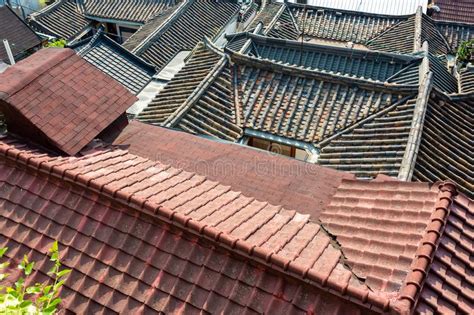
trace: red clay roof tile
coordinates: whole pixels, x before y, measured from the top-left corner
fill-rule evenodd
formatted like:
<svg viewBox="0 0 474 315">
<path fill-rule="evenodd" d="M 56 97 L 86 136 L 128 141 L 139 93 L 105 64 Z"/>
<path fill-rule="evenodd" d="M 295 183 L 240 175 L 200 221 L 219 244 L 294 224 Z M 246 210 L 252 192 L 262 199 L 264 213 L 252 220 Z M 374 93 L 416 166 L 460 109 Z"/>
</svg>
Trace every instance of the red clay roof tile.
<svg viewBox="0 0 474 315">
<path fill-rule="evenodd" d="M 117 82 L 86 62 L 69 49 L 61 49 L 49 48 L 40 51 L 11 67 L 0 75 L 0 109 L 4 112 L 9 130 L 18 134 L 27 136 L 37 142 L 46 144 L 70 155 L 75 155 L 95 137 L 119 117 L 135 102 L 136 98 Z"/>
</svg>

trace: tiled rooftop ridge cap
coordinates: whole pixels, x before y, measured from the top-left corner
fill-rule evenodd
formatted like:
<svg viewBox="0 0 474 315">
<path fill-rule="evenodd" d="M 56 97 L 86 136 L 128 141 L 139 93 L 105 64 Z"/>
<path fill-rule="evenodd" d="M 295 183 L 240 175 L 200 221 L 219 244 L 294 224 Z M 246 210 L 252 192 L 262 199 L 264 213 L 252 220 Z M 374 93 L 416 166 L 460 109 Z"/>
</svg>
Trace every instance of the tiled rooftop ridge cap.
<svg viewBox="0 0 474 315">
<path fill-rule="evenodd" d="M 306 78 L 317 79 L 335 83 L 339 83 L 343 82 L 347 84 L 356 84 L 363 88 L 380 91 L 403 93 L 410 93 L 418 91 L 419 87 L 418 85 L 401 85 L 367 79 L 354 78 L 342 75 L 314 70 L 306 69 L 300 66 L 287 65 L 276 63 L 270 60 L 256 58 L 251 56 L 249 56 L 227 49 L 226 53 L 229 55 L 232 62 L 238 64 L 244 64 L 253 67 L 278 72 L 292 76 L 300 76 Z"/>
<path fill-rule="evenodd" d="M 435 205 L 435 209 L 432 214 L 428 223 L 412 264 L 410 273 L 407 276 L 404 286 L 400 289 L 399 303 L 396 303 L 396 308 L 399 313 L 404 314 L 410 314 L 416 303 L 417 299 L 425 281 L 428 273 L 431 267 L 431 263 L 435 254 L 449 216 L 450 208 L 454 201 L 454 199 L 458 194 L 456 185 L 450 181 L 444 181 L 446 182 L 436 183 L 434 187 L 438 186 L 438 199 Z"/>
<path fill-rule="evenodd" d="M 247 241 L 236 238 L 216 228 L 205 224 L 191 217 L 166 208 L 143 198 L 121 193 L 108 184 L 99 184 L 93 179 L 74 172 L 71 166 L 67 167 L 67 160 L 78 159 L 69 157 L 59 159 L 34 149 L 28 152 L 28 145 L 20 142 L 15 139 L 5 135 L 0 137 L 0 158 L 32 171 L 64 181 L 95 193 L 114 202 L 118 202 L 129 208 L 154 216 L 160 220 L 213 242 L 240 255 L 300 281 L 308 282 L 309 284 L 361 306 L 386 312 L 392 309 L 393 300 L 386 296 L 367 289 L 365 290 L 348 283 L 344 285 L 319 272 L 312 268 L 296 262 Z M 104 152 L 116 150 L 128 152 L 117 147 L 97 145 L 87 151 L 83 151 L 85 155 L 99 155 Z"/>
<path fill-rule="evenodd" d="M 1 79 L 0 82 L 0 98 L 5 100 L 9 97 L 15 94 L 28 85 L 33 81 L 42 75 L 58 65 L 71 56 L 75 55 L 73 50 L 66 48 L 46 48 L 37 52 L 31 57 L 23 60 L 8 68 L 4 73 L 0 74 Z"/>
</svg>

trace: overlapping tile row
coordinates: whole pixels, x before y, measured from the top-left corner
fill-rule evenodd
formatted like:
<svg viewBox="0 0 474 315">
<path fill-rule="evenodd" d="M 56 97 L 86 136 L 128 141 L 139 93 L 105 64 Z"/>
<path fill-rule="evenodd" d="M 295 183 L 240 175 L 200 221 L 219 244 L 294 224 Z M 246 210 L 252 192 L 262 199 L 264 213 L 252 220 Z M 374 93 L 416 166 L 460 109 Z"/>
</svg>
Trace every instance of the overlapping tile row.
<svg viewBox="0 0 474 315">
<path fill-rule="evenodd" d="M 175 55 L 181 51 L 192 50 L 204 37 L 215 38 L 221 31 L 238 12 L 239 6 L 236 2 L 229 0 L 220 1 L 204 0 L 195 0 L 175 19 L 164 26 L 163 32 L 160 32 L 142 48 L 135 52 L 137 54 L 147 61 L 153 64 L 159 69 L 165 66 Z"/>
<path fill-rule="evenodd" d="M 401 183 L 392 179 L 385 181 L 378 179 L 374 181 L 343 180 L 332 199 L 329 207 L 322 212 L 320 219 L 323 224 L 335 237 L 355 274 L 364 279 L 367 284 L 374 290 L 395 293 L 399 291 L 403 284 L 408 273 L 424 231 L 435 206 L 437 198 L 437 191 L 430 190 L 430 185 L 426 183 Z"/>
<path fill-rule="evenodd" d="M 447 98 L 440 95 L 436 95 L 430 99 L 428 104 L 418 156 L 413 175 L 413 179 L 425 182 L 432 182 L 449 179 L 455 182 L 460 186 L 457 188 L 471 198 L 474 198 L 474 158 L 472 154 L 474 151 L 474 145 L 472 137 L 472 132 L 474 129 L 474 102 L 468 98 L 458 97 Z"/>
<path fill-rule="evenodd" d="M 23 22 L 9 6 L 0 7 L 0 38 L 8 40 L 12 53 L 16 60 L 22 55 L 35 47 L 39 48 L 41 45 L 41 40 L 39 36 Z M 9 59 L 3 43 L 0 46 L 0 61 L 9 62 Z"/>
<path fill-rule="evenodd" d="M 442 91 L 448 94 L 457 93 L 458 91 L 458 81 L 447 69 L 446 65 L 437 57 L 430 54 L 429 57 L 430 65 L 430 69 L 433 73 L 433 85 Z"/>
<path fill-rule="evenodd" d="M 389 83 L 394 83 L 404 85 L 415 85 L 419 84 L 420 70 L 421 60 L 419 61 L 413 62 L 408 66 L 404 68 L 400 71 L 391 77 L 387 79 L 388 84 Z"/>
<path fill-rule="evenodd" d="M 342 79 L 333 81 L 328 78 L 314 78 L 297 75 L 295 69 L 290 68 L 284 73 L 241 64 L 237 73 L 241 106 L 244 118 L 245 127 L 267 132 L 281 136 L 302 141 L 316 143 L 366 117 L 396 102 L 402 95 L 397 91 L 384 88 L 376 88 L 368 89 L 354 82 L 350 84 Z"/>
<path fill-rule="evenodd" d="M 343 171 L 349 171 L 355 174 L 359 177 L 374 177 L 378 174 L 382 174 L 397 177 L 399 172 L 405 151 L 411 128 L 415 106 L 416 94 L 413 97 L 400 103 L 384 111 L 378 113 L 362 123 L 355 125 L 338 137 L 332 140 L 327 144 L 323 146 L 318 162 L 321 165 L 337 169 Z"/>
<path fill-rule="evenodd" d="M 204 43 L 199 43 L 191 58 L 186 64 L 173 78 L 154 99 L 137 117 L 138 120 L 149 123 L 158 124 L 165 122 L 167 118 L 177 110 L 191 95 L 203 81 L 206 76 L 210 73 L 216 64 L 222 57 L 205 47 Z"/>
<path fill-rule="evenodd" d="M 103 32 L 99 31 L 95 36 L 79 49 L 78 54 L 90 63 L 122 84 L 134 94 L 138 94 L 150 81 L 155 73 L 154 67 L 128 51 L 111 39 L 106 36 Z"/>
<path fill-rule="evenodd" d="M 91 22 L 87 20 L 82 12 L 74 0 L 59 0 L 40 11 L 32 14 L 28 17 L 28 21 L 31 26 L 37 30 L 46 34 L 69 40 L 72 39 L 84 31 L 91 26 Z"/>
<path fill-rule="evenodd" d="M 470 65 L 472 66 L 468 66 L 460 71 L 460 77 L 461 93 L 470 93 L 474 92 L 474 66 Z"/>
<path fill-rule="evenodd" d="M 118 20 L 132 22 L 144 23 L 149 18 L 161 12 L 174 5 L 176 1 L 174 0 L 82 0 L 82 7 L 83 5 L 85 15 L 91 18 L 99 18 L 109 20 Z"/>
<path fill-rule="evenodd" d="M 244 195 L 267 201 L 272 204 L 278 204 L 288 208 L 293 208 L 304 214 L 309 214 L 313 220 L 318 219 L 321 211 L 327 206 L 343 178 L 355 178 L 352 174 L 292 159 L 233 143 L 217 141 L 203 137 L 197 137 L 188 133 L 146 124 L 132 120 L 115 141 L 114 145 L 126 146 L 130 153 L 176 167 L 205 176 L 209 179 L 231 187 L 234 191 L 241 191 Z"/>
<path fill-rule="evenodd" d="M 247 28 L 247 31 L 251 31 L 255 29 L 259 23 L 263 23 L 263 29 L 267 31 L 271 31 L 272 22 L 277 16 L 280 11 L 281 11 L 284 4 L 275 2 L 268 3 L 268 0 L 263 0 L 262 5 L 256 16 L 252 21 Z"/>
<path fill-rule="evenodd" d="M 175 5 L 164 10 L 152 16 L 134 33 L 121 45 L 130 51 L 136 50 L 139 45 L 146 43 L 147 38 L 153 34 L 157 30 L 162 26 L 181 5 Z"/>
<path fill-rule="evenodd" d="M 474 24 L 457 23 L 436 21 L 436 26 L 441 34 L 442 34 L 449 44 L 452 50 L 453 51 L 457 51 L 461 43 L 469 40 L 474 39 Z"/>
<path fill-rule="evenodd" d="M 256 35 L 249 35 L 252 40 L 253 45 L 250 54 L 257 57 L 287 64 L 301 66 L 318 71 L 333 73 L 377 81 L 385 81 L 418 59 L 416 57 L 406 56 L 359 50 L 350 50 L 342 48 L 324 46 L 320 45 L 306 44 L 302 47 L 300 42 L 271 39 Z"/>
<path fill-rule="evenodd" d="M 431 266 L 420 294 L 420 297 L 416 306 L 416 312 L 424 314 L 442 313 L 445 314 L 470 314 L 474 309 L 474 304 L 472 298 L 474 294 L 473 276 L 472 253 L 474 246 L 474 206 L 473 201 L 464 197 L 458 196 L 447 215 L 446 224 L 444 231 L 440 238 L 438 248 L 435 252 Z"/>
<path fill-rule="evenodd" d="M 370 39 L 383 32 L 389 28 L 407 19 L 407 16 L 390 16 L 367 14 L 358 12 L 338 10 L 311 6 L 306 9 L 303 5 L 289 4 L 289 5 L 301 31 L 306 35 L 317 38 L 323 39 L 357 43 L 363 44 Z"/>
<path fill-rule="evenodd" d="M 390 301 L 369 291 L 365 285 L 358 282 L 341 262 L 342 255 L 322 228 L 304 215 L 246 197 L 204 177 L 135 156 L 117 148 L 105 149 L 96 147 L 79 158 L 59 158 L 48 155 L 11 138 L 3 138 L 0 143 L 1 161 L 0 177 L 5 187 L 1 192 L 1 212 L 3 216 L 0 243 L 12 247 L 11 255 L 17 258 L 19 253 L 32 252 L 37 255 L 54 239 L 60 238 L 60 247 L 66 247 L 63 258 L 65 266 L 75 269 L 66 288 L 66 308 L 88 312 L 94 310 L 131 311 L 167 310 L 171 313 L 194 312 L 205 310 L 212 312 L 248 311 L 305 312 L 328 308 L 339 313 L 361 313 L 363 308 L 339 297 L 344 294 L 371 304 L 375 310 L 388 309 Z M 271 269 L 278 273 L 284 272 L 287 276 L 271 276 L 265 271 Z M 40 171 L 32 173 L 17 164 L 25 160 L 27 169 Z M 304 285 L 301 279 L 302 272 L 311 286 Z M 39 269 L 44 272 L 47 268 L 40 264 Z M 330 287 L 332 295 L 325 293 Z M 32 214 L 25 220 L 27 212 Z"/>
<path fill-rule="evenodd" d="M 197 100 L 186 109 L 186 113 L 177 119 L 171 126 L 176 127 L 190 133 L 211 136 L 231 141 L 235 141 L 241 138 L 243 134 L 243 130 L 237 125 L 236 110 L 234 103 L 234 91 L 232 82 L 233 78 L 230 67 L 231 66 L 227 65 L 222 69 L 220 73 L 216 73 L 216 77 L 214 81 Z"/>
<path fill-rule="evenodd" d="M 289 8 L 286 5 L 284 9 L 280 14 L 274 23 L 265 33 L 267 36 L 277 38 L 289 39 L 294 40 L 298 39 L 300 33 L 296 25 L 296 21 L 295 21 Z"/>
<path fill-rule="evenodd" d="M 435 0 L 434 2 L 436 6 L 438 6 L 440 10 L 434 10 L 433 14 L 433 18 L 437 20 L 446 21 L 451 21 L 467 23 L 474 23 L 474 9 L 473 4 L 471 0 Z"/>
<path fill-rule="evenodd" d="M 30 57 L 18 63 L 4 72 L 0 81 L 0 106 L 7 120 L 9 130 L 61 151 L 73 156 L 122 115 L 136 101 L 136 97 L 120 84 L 77 55 L 70 49 L 47 48 L 39 51 Z"/>
</svg>

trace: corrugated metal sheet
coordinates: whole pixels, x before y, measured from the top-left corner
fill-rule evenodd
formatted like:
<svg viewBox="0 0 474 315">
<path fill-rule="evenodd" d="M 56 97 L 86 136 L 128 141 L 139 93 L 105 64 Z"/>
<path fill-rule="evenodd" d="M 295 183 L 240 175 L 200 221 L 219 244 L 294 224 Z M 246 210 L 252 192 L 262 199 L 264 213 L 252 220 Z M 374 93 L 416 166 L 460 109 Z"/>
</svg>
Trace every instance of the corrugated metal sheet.
<svg viewBox="0 0 474 315">
<path fill-rule="evenodd" d="M 427 4 L 428 0 L 389 0 L 391 1 L 383 0 L 307 0 L 307 4 L 309 5 L 332 8 L 336 9 L 356 11 L 369 13 L 389 15 L 406 15 L 415 13 L 418 6 L 423 6 L 423 12 L 426 12 Z M 297 0 L 291 0 L 288 2 L 297 3 Z M 284 1 L 278 0 L 279 3 Z"/>
</svg>

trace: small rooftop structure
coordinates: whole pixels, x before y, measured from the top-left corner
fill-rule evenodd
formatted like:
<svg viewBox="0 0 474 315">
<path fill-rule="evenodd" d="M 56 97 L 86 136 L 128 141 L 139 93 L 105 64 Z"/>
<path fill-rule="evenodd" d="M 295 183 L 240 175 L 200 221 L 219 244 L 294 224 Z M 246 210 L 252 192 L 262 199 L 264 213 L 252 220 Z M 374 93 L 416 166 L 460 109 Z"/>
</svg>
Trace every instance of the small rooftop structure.
<svg viewBox="0 0 474 315">
<path fill-rule="evenodd" d="M 108 127 L 120 118 L 137 98 L 120 84 L 77 55 L 70 49 L 47 48 L 39 51 L 28 58 L 7 69 L 4 73 L 0 74 L 0 109 L 5 116 L 9 131 L 33 139 L 37 142 L 69 155 L 74 155 Z"/>
<path fill-rule="evenodd" d="M 41 47 L 41 39 L 21 18 L 16 15 L 16 13 L 7 6 L 0 6 L 0 61 L 9 62 L 6 50 L 3 43 L 3 39 L 7 39 L 15 59 L 21 58 Z"/>
</svg>

